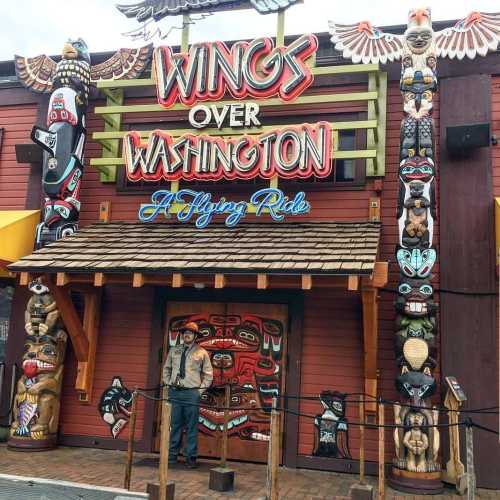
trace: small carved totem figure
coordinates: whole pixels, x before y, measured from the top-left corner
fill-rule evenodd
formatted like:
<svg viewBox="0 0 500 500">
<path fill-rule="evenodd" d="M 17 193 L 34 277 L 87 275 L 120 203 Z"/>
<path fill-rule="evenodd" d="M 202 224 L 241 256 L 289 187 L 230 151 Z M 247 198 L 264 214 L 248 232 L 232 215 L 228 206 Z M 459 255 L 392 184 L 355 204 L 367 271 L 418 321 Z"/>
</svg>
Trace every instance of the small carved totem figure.
<svg viewBox="0 0 500 500">
<path fill-rule="evenodd" d="M 102 394 L 98 407 L 99 412 L 102 418 L 109 426 L 112 437 L 116 439 L 128 423 L 130 415 L 130 411 L 133 400 L 133 396 L 131 391 L 123 385 L 121 377 L 117 376 L 112 379 L 111 386 L 106 389 Z"/>
<path fill-rule="evenodd" d="M 345 401 L 346 395 L 336 391 L 323 391 L 320 395 L 320 401 L 324 411 L 321 415 L 317 415 L 314 421 L 317 433 L 316 445 L 312 455 L 327 457 L 351 458 L 349 450 L 348 435 L 348 422 L 345 416 Z"/>
<path fill-rule="evenodd" d="M 420 491 L 417 473 L 427 473 L 422 477 L 427 493 L 437 493 L 441 490 L 440 465 L 437 461 L 439 446 L 439 431 L 430 425 L 437 424 L 437 412 L 430 410 L 426 399 L 435 393 L 437 383 L 432 372 L 436 365 L 435 340 L 435 318 L 437 307 L 433 300 L 432 271 L 437 255 L 434 245 L 435 191 L 436 164 L 434 138 L 434 124 L 432 116 L 434 96 L 438 89 L 437 70 L 438 56 L 461 59 L 466 56 L 471 59 L 497 49 L 500 39 L 500 14 L 486 14 L 474 12 L 450 28 L 435 32 L 432 26 L 430 9 L 414 9 L 409 12 L 407 28 L 403 35 L 385 33 L 366 22 L 350 25 L 330 24 L 332 41 L 345 58 L 350 58 L 355 62 L 380 63 L 402 59 L 400 83 L 404 113 L 400 131 L 399 188 L 397 211 L 399 238 L 396 255 L 400 271 L 400 279 L 395 307 L 397 311 L 395 349 L 400 372 L 396 379 L 396 388 L 412 409 L 396 404 L 394 410 L 397 423 L 403 427 L 395 430 L 396 457 L 390 482 L 393 487 L 409 491 Z"/>
<path fill-rule="evenodd" d="M 101 79 L 135 78 L 144 70 L 151 56 L 152 46 L 135 49 L 120 49 L 109 60 L 91 67 L 89 50 L 85 42 L 80 38 L 76 40 L 70 40 L 64 45 L 61 60 L 57 63 L 48 56 L 42 55 L 33 58 L 15 57 L 16 73 L 21 83 L 26 87 L 36 92 L 51 92 L 46 125 L 48 129 L 35 126 L 32 131 L 32 140 L 44 150 L 42 185 L 45 197 L 43 220 L 37 227 L 36 244 L 38 249 L 50 242 L 72 234 L 77 230 L 80 210 L 80 188 L 83 172 L 83 159 L 86 136 L 86 113 L 91 86 Z"/>
<path fill-rule="evenodd" d="M 8 442 L 9 448 L 47 449 L 55 446 L 57 434 L 62 377 L 67 338 L 67 334 L 63 329 L 56 303 L 50 294 L 48 288 L 39 281 L 33 281 L 29 287 L 33 295 L 27 305 L 25 316 L 27 334 L 22 362 L 23 374 L 19 380 L 13 410 L 14 420 L 11 427 L 11 436 Z"/>
</svg>

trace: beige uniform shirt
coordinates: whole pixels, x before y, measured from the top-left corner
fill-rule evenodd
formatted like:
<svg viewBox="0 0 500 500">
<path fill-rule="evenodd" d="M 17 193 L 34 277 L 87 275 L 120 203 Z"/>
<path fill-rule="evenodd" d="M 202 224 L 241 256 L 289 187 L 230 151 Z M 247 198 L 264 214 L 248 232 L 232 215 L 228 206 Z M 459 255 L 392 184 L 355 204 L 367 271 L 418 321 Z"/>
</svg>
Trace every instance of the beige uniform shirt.
<svg viewBox="0 0 500 500">
<path fill-rule="evenodd" d="M 181 357 L 185 346 L 182 345 L 171 348 L 168 353 L 166 361 L 163 368 L 163 380 L 165 384 L 176 386 L 181 386 L 187 388 L 200 388 L 201 393 L 211 385 L 213 378 L 213 370 L 208 352 L 203 348 L 194 343 L 188 349 L 186 354 L 185 375 L 183 379 L 178 378 L 180 369 Z"/>
</svg>

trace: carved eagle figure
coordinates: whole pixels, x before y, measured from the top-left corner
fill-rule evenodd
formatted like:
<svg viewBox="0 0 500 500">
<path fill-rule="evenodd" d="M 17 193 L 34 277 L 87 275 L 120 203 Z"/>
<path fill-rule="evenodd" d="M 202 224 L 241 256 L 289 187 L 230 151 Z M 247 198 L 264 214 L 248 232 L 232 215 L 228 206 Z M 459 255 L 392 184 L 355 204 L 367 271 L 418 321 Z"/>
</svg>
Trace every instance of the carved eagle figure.
<svg viewBox="0 0 500 500">
<path fill-rule="evenodd" d="M 120 4 L 116 6 L 118 10 L 130 18 L 136 18 L 137 21 L 142 22 L 152 19 L 157 21 L 167 16 L 172 16 L 210 10 L 212 8 L 225 8 L 230 9 L 236 7 L 248 6 L 254 8 L 261 14 L 267 14 L 277 12 L 285 9 L 302 0 L 144 0 L 133 4 L 125 5 Z"/>
<path fill-rule="evenodd" d="M 331 39 L 336 49 L 342 52 L 344 58 L 349 59 L 356 63 L 383 63 L 400 59 L 408 54 L 434 53 L 438 57 L 445 57 L 462 59 L 466 56 L 473 60 L 477 55 L 484 56 L 490 51 L 496 50 L 500 41 L 500 13 L 488 13 L 472 12 L 466 18 L 459 21 L 452 27 L 437 31 L 432 30 L 431 12 L 429 8 L 409 10 L 408 27 L 403 35 L 385 33 L 379 29 L 372 26 L 368 21 L 347 25 L 329 22 Z"/>
<path fill-rule="evenodd" d="M 15 55 L 15 62 L 16 73 L 21 83 L 26 87 L 36 92 L 43 93 L 49 93 L 56 88 L 64 86 L 69 86 L 82 93 L 85 101 L 88 99 L 89 87 L 99 80 L 120 79 L 132 79 L 138 77 L 144 70 L 149 62 L 152 52 L 152 44 L 136 49 L 120 49 L 111 57 L 102 63 L 91 66 L 88 48 L 85 42 L 80 38 L 76 40 L 69 40 L 64 46 L 62 53 L 61 61 L 56 62 L 48 56 L 42 55 L 31 58 Z"/>
</svg>

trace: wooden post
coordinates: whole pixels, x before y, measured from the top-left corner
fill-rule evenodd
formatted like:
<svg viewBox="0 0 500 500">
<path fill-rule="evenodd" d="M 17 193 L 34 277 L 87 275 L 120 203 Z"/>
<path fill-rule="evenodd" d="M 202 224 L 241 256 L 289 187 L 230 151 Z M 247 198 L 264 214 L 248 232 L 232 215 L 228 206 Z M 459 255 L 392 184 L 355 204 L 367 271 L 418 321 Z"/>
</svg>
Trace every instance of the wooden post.
<svg viewBox="0 0 500 500">
<path fill-rule="evenodd" d="M 132 404 L 130 420 L 129 434 L 126 466 L 124 484 L 124 489 L 130 490 L 132 468 L 133 454 L 134 448 L 135 432 L 137 412 L 138 392 L 134 390 L 132 397 Z"/>
<path fill-rule="evenodd" d="M 385 432 L 384 423 L 385 421 L 384 416 L 384 412 L 385 408 L 383 403 L 379 402 L 378 405 L 378 414 L 379 436 L 379 454 L 378 461 L 379 459 L 378 470 L 378 496 L 379 500 L 385 499 Z"/>
<path fill-rule="evenodd" d="M 228 431 L 229 411 L 231 394 L 230 385 L 225 385 L 224 421 L 222 441 L 221 455 L 220 468 L 226 468 L 228 445 Z"/>
<path fill-rule="evenodd" d="M 166 390 L 164 387 L 164 395 L 162 403 L 161 428 L 160 457 L 159 482 L 159 500 L 167 500 L 168 458 L 170 439 L 171 407 L 171 403 L 165 400 Z"/>
<path fill-rule="evenodd" d="M 360 484 L 364 484 L 365 480 L 365 429 L 364 425 L 365 423 L 364 398 L 364 394 L 360 395 L 359 409 L 360 431 L 360 445 L 359 456 L 360 478 Z"/>
<path fill-rule="evenodd" d="M 273 398 L 271 415 L 269 448 L 268 457 L 268 461 L 267 500 L 278 500 L 279 496 L 278 491 L 278 475 L 279 453 L 279 414 L 277 410 L 277 398 Z"/>
<path fill-rule="evenodd" d="M 473 437 L 473 430 L 471 425 L 466 425 L 466 453 L 467 475 L 467 490 L 468 500 L 475 500 L 475 481 L 474 460 Z"/>
</svg>

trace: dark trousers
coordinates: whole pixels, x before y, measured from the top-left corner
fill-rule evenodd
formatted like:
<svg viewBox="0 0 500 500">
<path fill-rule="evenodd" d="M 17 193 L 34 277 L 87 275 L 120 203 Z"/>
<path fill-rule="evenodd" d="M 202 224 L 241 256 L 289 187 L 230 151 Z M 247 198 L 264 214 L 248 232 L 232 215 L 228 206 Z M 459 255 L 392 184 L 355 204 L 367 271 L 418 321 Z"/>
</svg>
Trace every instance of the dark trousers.
<svg viewBox="0 0 500 500">
<path fill-rule="evenodd" d="M 169 399 L 171 400 L 172 408 L 169 458 L 170 462 L 176 460 L 180 450 L 182 439 L 182 433 L 185 428 L 186 434 L 186 438 L 184 450 L 184 456 L 188 459 L 196 459 L 197 455 L 197 441 L 199 414 L 199 409 L 200 395 L 198 389 L 177 390 L 179 389 L 169 388 Z"/>
</svg>

